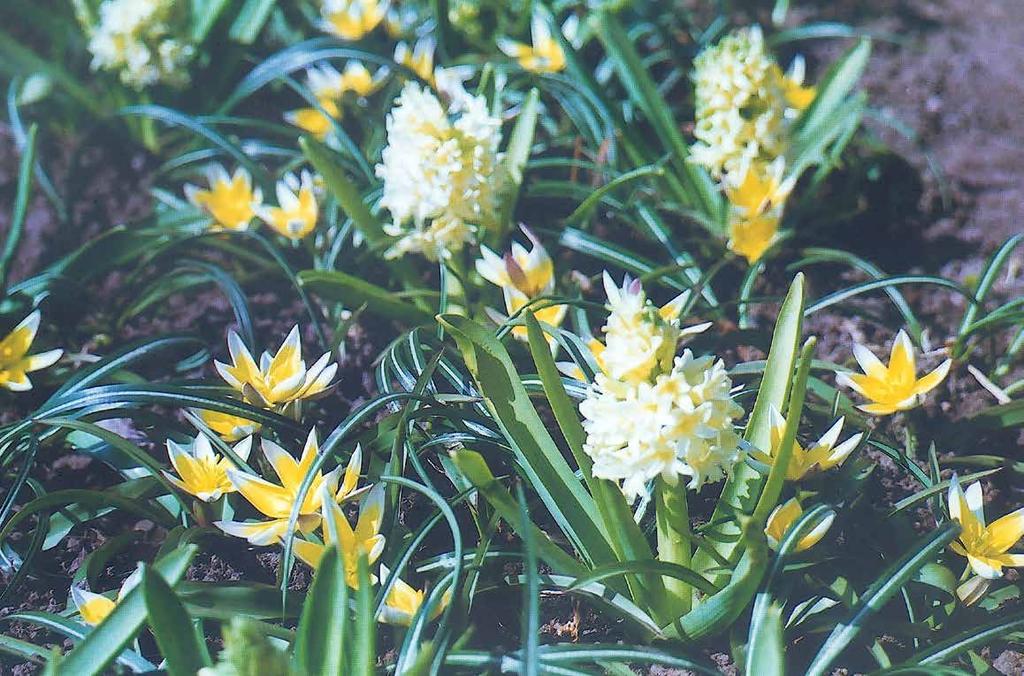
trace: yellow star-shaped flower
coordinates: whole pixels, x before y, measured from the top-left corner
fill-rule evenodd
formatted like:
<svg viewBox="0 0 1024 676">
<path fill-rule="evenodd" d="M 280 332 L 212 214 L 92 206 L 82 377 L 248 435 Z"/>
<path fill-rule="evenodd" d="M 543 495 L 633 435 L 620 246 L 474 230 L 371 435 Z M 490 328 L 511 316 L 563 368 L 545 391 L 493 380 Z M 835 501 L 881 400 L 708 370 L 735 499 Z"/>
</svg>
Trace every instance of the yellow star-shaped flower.
<svg viewBox="0 0 1024 676">
<path fill-rule="evenodd" d="M 803 510 L 797 498 L 793 498 L 776 507 L 768 518 L 765 530 L 769 545 L 774 549 L 778 547 L 790 529 L 803 514 Z M 835 516 L 835 512 L 830 512 L 814 525 L 811 530 L 798 541 L 796 547 L 797 552 L 806 550 L 813 546 L 822 539 L 833 523 Z"/>
<path fill-rule="evenodd" d="M 967 558 L 970 567 L 976 575 L 989 580 L 1001 577 L 1003 567 L 1024 567 L 1024 555 L 1007 552 L 1024 536 L 1024 507 L 998 519 L 991 524 L 986 525 L 983 507 L 983 497 L 980 482 L 973 483 L 964 492 L 955 474 L 950 481 L 947 499 L 950 518 L 960 523 L 962 529 L 958 539 L 949 545 L 953 551 Z"/>
<path fill-rule="evenodd" d="M 263 202 L 261 189 L 253 187 L 251 174 L 243 168 L 239 167 L 230 175 L 222 165 L 211 165 L 206 172 L 208 189 L 203 189 L 191 184 L 184 185 L 184 192 L 188 201 L 208 214 L 212 221 L 212 229 L 239 231 L 247 230 L 256 212 L 256 208 Z"/>
<path fill-rule="evenodd" d="M 885 365 L 863 345 L 854 344 L 853 353 L 864 374 L 837 374 L 837 384 L 849 387 L 872 403 L 859 406 L 862 411 L 877 415 L 885 415 L 914 408 L 922 402 L 925 395 L 941 383 L 949 372 L 952 362 L 948 359 L 922 378 L 917 377 L 915 353 L 912 343 L 904 331 L 900 330 L 892 345 L 889 364 Z"/>
<path fill-rule="evenodd" d="M 282 541 L 287 533 L 289 520 L 303 481 L 320 451 L 315 430 L 311 429 L 298 462 L 279 445 L 267 439 L 262 440 L 263 453 L 281 483 L 274 484 L 260 477 L 232 468 L 226 470 L 227 476 L 240 494 L 257 510 L 270 519 L 250 522 L 220 521 L 214 524 L 227 534 L 247 539 L 253 545 L 267 545 Z M 321 524 L 321 486 L 325 487 L 331 495 L 336 492 L 339 469 L 325 475 L 317 471 L 300 506 L 297 527 L 300 532 L 311 533 Z"/>
<path fill-rule="evenodd" d="M 344 40 L 353 41 L 362 40 L 384 20 L 391 2 L 374 0 L 324 0 L 321 10 L 322 19 L 319 25 L 321 29 Z"/>
<path fill-rule="evenodd" d="M 565 54 L 558 40 L 553 37 L 546 21 L 540 15 L 533 15 L 531 22 L 531 30 L 532 46 L 504 38 L 500 38 L 497 42 L 499 49 L 511 58 L 515 59 L 523 69 L 537 73 L 554 73 L 564 70 L 566 63 Z"/>
<path fill-rule="evenodd" d="M 259 207 L 256 213 L 265 223 L 280 234 L 294 241 L 302 239 L 314 230 L 318 219 L 318 205 L 314 190 L 314 179 L 308 171 L 303 171 L 300 178 L 292 173 L 286 174 L 276 185 L 276 194 L 279 206 L 273 207 Z"/>
<path fill-rule="evenodd" d="M 798 481 L 809 475 L 826 471 L 843 463 L 861 441 L 863 433 L 855 434 L 845 441 L 836 445 L 844 423 L 844 418 L 839 418 L 813 445 L 805 449 L 795 440 L 785 477 L 790 481 Z M 773 465 L 784 434 L 786 420 L 773 406 L 770 411 L 771 423 L 771 445 L 770 454 L 755 449 L 750 452 L 752 458 L 769 466 Z"/>
<path fill-rule="evenodd" d="M 141 580 L 142 570 L 141 566 L 125 579 L 113 600 L 104 594 L 95 593 L 76 586 L 71 586 L 71 598 L 83 622 L 91 626 L 97 626 L 112 613 L 116 606 Z"/>
<path fill-rule="evenodd" d="M 215 453 L 208 438 L 199 433 L 189 445 L 181 445 L 168 438 L 167 445 L 169 458 L 177 476 L 168 472 L 163 472 L 166 478 L 179 488 L 205 502 L 214 502 L 227 493 L 235 492 L 235 488 L 227 475 L 227 471 L 234 468 L 232 461 Z M 234 446 L 232 450 L 244 461 L 248 459 L 252 444 L 252 438 L 248 437 Z"/>
</svg>

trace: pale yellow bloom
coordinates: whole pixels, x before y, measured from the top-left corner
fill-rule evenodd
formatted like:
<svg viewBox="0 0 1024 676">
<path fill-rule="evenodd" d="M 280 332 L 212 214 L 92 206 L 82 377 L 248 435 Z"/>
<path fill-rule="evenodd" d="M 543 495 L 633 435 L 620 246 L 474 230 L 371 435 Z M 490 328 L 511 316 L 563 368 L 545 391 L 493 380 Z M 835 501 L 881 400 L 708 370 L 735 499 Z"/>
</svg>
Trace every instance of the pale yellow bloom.
<svg viewBox="0 0 1024 676">
<path fill-rule="evenodd" d="M 533 247 L 529 250 L 517 242 L 513 242 L 509 253 L 501 258 L 487 247 L 481 244 L 481 259 L 476 260 L 476 269 L 483 278 L 502 289 L 506 310 L 511 317 L 534 299 L 553 294 L 555 285 L 554 264 L 541 243 L 531 231 L 524 226 L 523 231 L 531 242 Z M 537 320 L 555 327 L 560 326 L 568 309 L 567 305 L 554 305 L 533 310 Z M 526 327 L 518 326 L 512 329 L 513 336 L 521 340 L 528 340 Z M 552 346 L 556 345 L 554 338 L 547 336 L 547 340 Z"/>
<path fill-rule="evenodd" d="M 71 594 L 72 600 L 83 622 L 91 626 L 96 626 L 108 617 L 115 608 L 124 598 L 141 580 L 141 568 L 138 568 L 124 580 L 114 600 L 102 594 L 92 592 L 76 586 L 71 586 Z"/>
<path fill-rule="evenodd" d="M 964 492 L 955 474 L 950 481 L 947 500 L 950 518 L 959 522 L 962 530 L 957 540 L 949 545 L 953 551 L 967 558 L 972 571 L 979 576 L 989 580 L 1001 577 L 1003 567 L 1024 567 L 1024 554 L 1007 553 L 1024 535 L 1024 507 L 998 519 L 990 525 L 986 525 L 983 507 L 983 497 L 980 482 L 973 483 Z"/>
<path fill-rule="evenodd" d="M 219 521 L 214 524 L 227 534 L 247 539 L 253 545 L 267 545 L 282 541 L 288 531 L 288 523 L 304 478 L 310 470 L 319 452 L 316 429 L 310 431 L 298 462 L 279 445 L 265 438 L 262 442 L 263 453 L 281 483 L 274 484 L 260 477 L 232 468 L 226 470 L 227 475 L 233 485 L 249 503 L 270 520 L 249 522 Z M 297 527 L 301 533 L 311 533 L 321 524 L 321 486 L 332 496 L 336 491 L 338 479 L 338 469 L 325 475 L 321 471 L 316 473 L 300 506 Z"/>
<path fill-rule="evenodd" d="M 12 391 L 26 391 L 32 389 L 32 384 L 27 374 L 53 365 L 63 354 L 63 350 L 55 349 L 33 355 L 28 354 L 40 326 L 41 314 L 37 309 L 19 323 L 9 334 L 0 341 L 0 386 Z"/>
<path fill-rule="evenodd" d="M 341 119 L 342 111 L 340 104 L 345 94 L 351 92 L 360 97 L 369 96 L 380 87 L 388 73 L 388 68 L 381 68 L 373 75 L 360 61 L 350 59 L 341 73 L 328 64 L 308 69 L 306 73 L 308 86 L 319 107 L 309 107 L 286 112 L 284 116 L 286 121 L 313 135 L 320 140 L 326 138 L 333 126 L 335 120 Z"/>
<path fill-rule="evenodd" d="M 232 362 L 231 366 L 215 360 L 215 367 L 223 379 L 252 403 L 266 407 L 277 407 L 315 396 L 327 389 L 338 368 L 336 363 L 330 363 L 330 353 L 325 353 L 308 369 L 302 357 L 298 325 L 295 325 L 274 356 L 267 352 L 262 353 L 258 366 L 236 331 L 229 331 L 228 346 Z"/>
<path fill-rule="evenodd" d="M 405 41 L 396 46 L 394 54 L 394 61 L 398 64 L 407 68 L 416 74 L 419 78 L 433 86 L 435 82 L 434 55 L 436 44 L 432 37 L 419 38 L 411 49 Z"/>
<path fill-rule="evenodd" d="M 318 215 L 318 205 L 314 190 L 314 179 L 308 171 L 302 171 L 301 178 L 290 172 L 276 184 L 276 194 L 279 206 L 275 207 L 259 207 L 256 214 L 272 228 L 280 234 L 294 241 L 300 240 L 313 231 L 317 223 Z"/>
<path fill-rule="evenodd" d="M 855 434 L 845 441 L 837 445 L 844 421 L 842 417 L 811 446 L 805 450 L 795 439 L 785 477 L 788 481 L 798 481 L 807 476 L 826 471 L 843 463 L 861 441 L 863 433 Z M 770 409 L 771 423 L 771 446 L 770 453 L 765 453 L 759 450 L 754 450 L 749 453 L 754 459 L 767 465 L 773 465 L 785 431 L 786 420 L 774 406 Z"/>
<path fill-rule="evenodd" d="M 497 45 L 505 54 L 514 59 L 526 70 L 537 73 L 553 73 L 562 71 L 565 67 L 566 61 L 564 52 L 558 40 L 553 37 L 546 21 L 539 14 L 532 17 L 531 26 L 532 46 L 511 40 L 502 38 L 497 41 Z"/>
<path fill-rule="evenodd" d="M 409 626 L 422 605 L 426 597 L 425 591 L 417 589 L 397 577 L 391 587 L 382 607 L 377 619 L 383 623 L 401 626 Z M 440 603 L 435 606 L 430 615 L 430 619 L 435 619 L 444 609 L 450 601 L 450 593 L 445 592 Z M 382 563 L 380 569 L 380 579 L 385 581 L 390 574 L 390 570 Z"/>
<path fill-rule="evenodd" d="M 253 188 L 251 175 L 242 167 L 237 167 L 231 176 L 222 165 L 212 165 L 207 170 L 206 175 L 209 188 L 205 190 L 191 184 L 184 185 L 184 192 L 189 202 L 206 212 L 213 220 L 212 229 L 218 230 L 223 229 L 235 231 L 246 231 L 256 214 L 256 208 L 262 204 L 262 191 L 258 188 Z"/>
<path fill-rule="evenodd" d="M 361 40 L 371 32 L 382 22 L 388 11 L 390 2 L 374 0 L 324 0 L 321 9 L 322 20 L 319 25 L 321 29 L 344 40 L 353 41 Z"/>
<path fill-rule="evenodd" d="M 259 432 L 263 427 L 260 423 L 235 415 L 202 409 L 193 410 L 206 425 L 226 442 L 235 442 Z"/>
<path fill-rule="evenodd" d="M 789 530 L 802 515 L 803 511 L 799 502 L 795 497 L 776 507 L 768 518 L 765 531 L 769 544 L 773 549 L 777 549 Z M 797 542 L 795 551 L 800 552 L 810 548 L 822 539 L 833 523 L 835 516 L 835 512 L 830 512 L 814 524 L 810 531 Z"/>
<path fill-rule="evenodd" d="M 167 445 L 169 458 L 177 476 L 166 471 L 162 472 L 168 480 L 184 491 L 206 502 L 214 502 L 224 494 L 234 492 L 235 488 L 227 475 L 227 470 L 234 468 L 232 460 L 215 454 L 208 438 L 200 433 L 189 445 L 181 445 L 168 438 Z M 248 437 L 235 445 L 232 449 L 244 462 L 251 452 L 252 438 Z"/>
<path fill-rule="evenodd" d="M 849 387 L 872 402 L 858 407 L 863 411 L 878 415 L 884 415 L 913 408 L 923 401 L 924 395 L 941 383 L 949 372 L 952 362 L 948 359 L 925 376 L 918 379 L 913 345 L 905 332 L 900 330 L 892 345 L 889 364 L 885 365 L 865 347 L 859 344 L 854 344 L 853 353 L 864 374 L 837 374 L 837 384 Z"/>
<path fill-rule="evenodd" d="M 384 513 L 384 484 L 377 484 L 362 498 L 356 525 L 354 529 L 348 523 L 337 499 L 331 499 L 332 493 L 326 488 L 322 489 L 321 496 L 324 512 L 324 544 L 297 538 L 293 540 L 293 547 L 297 557 L 315 570 L 328 546 L 336 546 L 344 568 L 349 587 L 358 588 L 358 560 L 360 555 L 366 555 L 368 564 L 372 565 L 379 557 L 385 547 L 385 537 L 379 533 Z"/>
</svg>

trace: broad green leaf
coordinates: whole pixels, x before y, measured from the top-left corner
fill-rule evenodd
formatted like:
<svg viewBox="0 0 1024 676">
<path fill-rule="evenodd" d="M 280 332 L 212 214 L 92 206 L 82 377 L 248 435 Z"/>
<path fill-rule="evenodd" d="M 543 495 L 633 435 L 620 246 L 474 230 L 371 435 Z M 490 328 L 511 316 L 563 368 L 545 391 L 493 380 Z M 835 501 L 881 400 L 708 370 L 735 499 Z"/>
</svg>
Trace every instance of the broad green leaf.
<svg viewBox="0 0 1024 676">
<path fill-rule="evenodd" d="M 295 644 L 295 660 L 299 673 L 343 676 L 347 665 L 345 653 L 349 611 L 349 590 L 344 569 L 338 551 L 335 547 L 329 547 L 323 555 L 304 603 Z"/>
<path fill-rule="evenodd" d="M 466 317 L 446 315 L 439 319 L 455 339 L 485 403 L 513 449 L 517 460 L 531 484 L 568 538 L 590 565 L 599 565 L 616 560 L 593 499 L 576 477 L 536 411 L 505 348 L 493 334 L 481 325 Z"/>
<path fill-rule="evenodd" d="M 198 670 L 212 664 L 205 644 L 181 602 L 166 581 L 150 567 L 146 567 L 142 575 L 141 588 L 149 623 L 166 664 L 166 670 L 170 676 L 194 676 Z"/>
<path fill-rule="evenodd" d="M 811 104 L 796 121 L 793 132 L 796 138 L 795 145 L 802 145 L 814 134 L 820 132 L 820 124 L 837 110 L 855 88 L 867 64 L 871 51 L 871 41 L 865 38 L 861 40 L 834 63 L 818 85 L 816 96 Z"/>
<path fill-rule="evenodd" d="M 371 213 L 359 191 L 336 160 L 333 151 L 323 144 L 305 135 L 299 142 L 301 149 L 318 174 L 322 176 L 327 187 L 334 196 L 342 210 L 350 219 L 371 247 L 379 246 L 387 241 L 388 237 L 384 232 L 380 221 Z"/>
<path fill-rule="evenodd" d="M 804 276 L 797 273 L 779 312 L 765 369 L 754 405 L 747 423 L 744 439 L 757 449 L 768 449 L 771 442 L 770 410 L 772 406 L 781 411 L 785 409 L 799 352 L 804 310 Z M 752 514 L 761 492 L 763 478 L 755 469 L 744 463 L 738 463 L 726 483 L 711 521 L 722 524 L 714 530 L 723 540 L 710 543 L 721 556 L 734 561 L 735 550 L 740 544 L 741 527 L 735 521 L 735 515 Z M 696 571 L 705 573 L 716 564 L 713 557 L 699 549 L 692 562 Z M 720 573 L 710 578 L 717 584 L 724 582 Z"/>
<path fill-rule="evenodd" d="M 90 632 L 80 644 L 67 654 L 61 665 L 64 673 L 88 676 L 103 674 L 106 669 L 130 643 L 146 621 L 146 610 L 142 589 L 136 587 L 127 594 L 104 621 Z M 153 568 L 170 585 L 176 584 L 184 575 L 198 548 L 194 545 L 187 545 L 153 564 Z"/>
<path fill-rule="evenodd" d="M 515 498 L 495 478 L 480 454 L 466 449 L 462 449 L 452 453 L 452 460 L 461 473 L 469 480 L 494 508 L 517 532 L 523 529 L 530 529 L 540 557 L 557 571 L 577 576 L 586 574 L 587 569 L 578 561 L 559 547 L 542 531 L 531 522 L 523 523 L 520 518 Z"/>
<path fill-rule="evenodd" d="M 508 177 L 509 185 L 503 196 L 501 205 L 500 234 L 508 231 L 511 227 L 524 176 L 524 171 L 531 152 L 539 113 L 539 91 L 535 88 L 530 90 L 521 107 L 514 127 L 510 135 L 504 158 L 505 175 Z M 497 246 L 500 236 L 494 239 Z"/>
<path fill-rule="evenodd" d="M 233 40 L 242 44 L 249 45 L 254 43 L 271 13 L 277 3 L 277 0 L 245 0 L 229 30 L 229 37 Z"/>
</svg>

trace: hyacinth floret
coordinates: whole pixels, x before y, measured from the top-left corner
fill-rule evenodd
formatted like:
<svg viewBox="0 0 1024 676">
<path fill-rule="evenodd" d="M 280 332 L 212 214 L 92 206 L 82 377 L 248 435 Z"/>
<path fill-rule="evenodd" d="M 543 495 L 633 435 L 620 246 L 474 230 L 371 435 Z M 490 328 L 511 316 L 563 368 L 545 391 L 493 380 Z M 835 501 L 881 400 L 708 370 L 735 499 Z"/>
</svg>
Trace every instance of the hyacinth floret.
<svg viewBox="0 0 1024 676">
<path fill-rule="evenodd" d="M 411 252 L 420 253 L 432 261 L 445 258 L 475 239 L 477 229 L 489 227 L 497 214 L 499 171 L 502 156 L 499 152 L 501 119 L 490 114 L 484 97 L 466 95 L 455 97 L 447 108 L 430 90 L 411 82 L 406 84 L 386 121 L 388 142 L 376 171 L 385 184 L 381 204 L 391 212 L 392 222 L 386 226 L 386 232 L 397 239 L 385 255 L 393 259 Z"/>
</svg>

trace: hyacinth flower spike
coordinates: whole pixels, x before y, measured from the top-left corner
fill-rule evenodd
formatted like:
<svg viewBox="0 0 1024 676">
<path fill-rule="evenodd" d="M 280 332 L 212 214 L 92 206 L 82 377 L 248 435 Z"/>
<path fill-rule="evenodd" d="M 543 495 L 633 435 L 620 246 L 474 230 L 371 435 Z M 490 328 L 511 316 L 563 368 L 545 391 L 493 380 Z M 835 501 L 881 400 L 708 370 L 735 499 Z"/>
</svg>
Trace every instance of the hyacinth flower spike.
<svg viewBox="0 0 1024 676">
<path fill-rule="evenodd" d="M 208 189 L 203 189 L 191 184 L 186 184 L 183 191 L 190 203 L 206 212 L 212 220 L 212 228 L 217 230 L 243 231 L 248 229 L 256 214 L 256 210 L 262 203 L 262 192 L 258 187 L 254 189 L 251 174 L 240 166 L 230 175 L 222 165 L 212 165 L 206 171 Z"/>
<path fill-rule="evenodd" d="M 860 344 L 854 344 L 853 353 L 864 374 L 837 374 L 837 384 L 850 388 L 871 402 L 858 407 L 863 411 L 877 415 L 885 415 L 914 408 L 922 402 L 926 394 L 940 384 L 948 375 L 952 362 L 949 358 L 925 376 L 918 378 L 914 348 L 905 331 L 900 330 L 893 343 L 888 366 L 884 364 L 870 351 Z"/>
<path fill-rule="evenodd" d="M 57 362 L 63 354 L 63 350 L 55 349 L 33 355 L 28 355 L 39 328 L 42 314 L 37 310 L 31 313 L 23 320 L 5 337 L 0 342 L 0 386 L 12 391 L 27 391 L 32 389 L 32 384 L 27 374 L 50 366 Z"/>
<path fill-rule="evenodd" d="M 773 549 L 777 549 L 788 532 L 803 514 L 803 510 L 797 498 L 793 498 L 776 507 L 769 516 L 765 530 L 769 545 Z M 821 540 L 830 528 L 835 518 L 835 512 L 830 512 L 819 520 L 796 544 L 795 551 L 799 552 L 807 550 Z"/>
<path fill-rule="evenodd" d="M 227 469 L 227 476 L 240 494 L 258 511 L 269 519 L 249 522 L 219 521 L 214 524 L 227 534 L 247 539 L 251 544 L 264 546 L 282 541 L 287 534 L 292 511 L 299 498 L 299 492 L 304 478 L 312 466 L 320 451 L 315 430 L 311 430 L 298 461 L 276 443 L 265 439 L 261 442 L 264 454 L 281 483 L 275 484 L 257 476 L 234 469 Z M 297 529 L 303 533 L 312 533 L 321 524 L 321 487 L 325 487 L 329 494 L 333 495 L 337 491 L 338 469 L 325 475 L 318 471 L 298 509 Z"/>
<path fill-rule="evenodd" d="M 323 544 L 297 538 L 293 539 L 293 548 L 297 557 L 312 568 L 316 569 L 327 547 L 336 546 L 345 570 L 347 584 L 353 588 L 358 588 L 358 557 L 365 554 L 368 564 L 372 565 L 383 551 L 386 541 L 379 531 L 383 521 L 385 489 L 384 484 L 377 484 L 367 492 L 361 501 L 356 525 L 354 530 L 349 524 L 338 502 L 331 499 L 332 493 L 328 487 L 321 488 L 321 495 L 325 527 Z M 377 581 L 371 576 L 372 583 Z"/>
<path fill-rule="evenodd" d="M 200 433 L 190 444 L 183 445 L 167 439 L 167 449 L 171 463 L 177 475 L 164 471 L 165 477 L 180 489 L 205 502 L 214 502 L 227 493 L 235 492 L 236 488 L 227 475 L 227 471 L 234 468 L 232 461 L 215 453 L 208 438 Z M 234 446 L 232 450 L 244 461 L 248 459 L 252 444 L 252 437 L 247 437 Z"/>
<path fill-rule="evenodd" d="M 497 42 L 499 49 L 511 58 L 516 60 L 523 69 L 536 73 L 554 73 L 564 70 L 566 63 L 565 55 L 559 41 L 553 37 L 547 23 L 541 15 L 535 14 L 531 21 L 531 30 L 532 46 L 504 38 L 499 38 Z"/>
<path fill-rule="evenodd" d="M 418 590 L 399 578 L 395 578 L 377 618 L 382 623 L 400 626 L 409 626 L 426 598 L 425 590 Z M 440 602 L 432 610 L 430 616 L 431 620 L 435 619 L 443 611 L 450 601 L 450 593 L 445 592 Z M 386 580 L 391 573 L 386 565 L 380 564 L 380 580 Z"/>
<path fill-rule="evenodd" d="M 214 364 L 223 379 L 252 403 L 269 408 L 279 407 L 289 403 L 319 395 L 327 389 L 338 368 L 336 363 L 330 363 L 330 353 L 325 353 L 308 369 L 302 358 L 298 324 L 292 329 L 276 353 L 263 352 L 258 366 L 236 331 L 230 331 L 228 337 L 228 348 L 233 363 L 229 365 L 218 361 Z"/>
<path fill-rule="evenodd" d="M 132 589 L 138 585 L 141 580 L 142 568 L 138 567 L 123 582 L 115 598 L 111 599 L 105 595 L 92 592 L 76 586 L 71 586 L 71 594 L 72 600 L 83 622 L 90 626 L 97 626 L 110 615 L 116 607 Z"/>
</svg>

